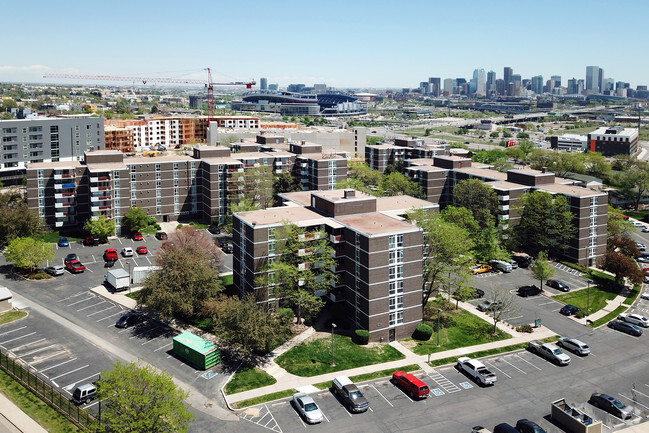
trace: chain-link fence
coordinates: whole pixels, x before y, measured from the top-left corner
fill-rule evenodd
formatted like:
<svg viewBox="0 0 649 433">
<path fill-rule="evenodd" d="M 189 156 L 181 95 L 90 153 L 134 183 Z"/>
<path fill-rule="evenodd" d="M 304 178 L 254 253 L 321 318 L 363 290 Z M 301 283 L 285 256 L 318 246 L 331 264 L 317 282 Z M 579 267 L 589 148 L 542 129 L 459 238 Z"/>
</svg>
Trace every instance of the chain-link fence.
<svg viewBox="0 0 649 433">
<path fill-rule="evenodd" d="M 75 424 L 81 428 L 85 428 L 95 422 L 95 418 L 86 411 L 73 403 L 60 391 L 54 388 L 36 375 L 18 361 L 0 349 L 0 368 L 26 387 Z"/>
</svg>

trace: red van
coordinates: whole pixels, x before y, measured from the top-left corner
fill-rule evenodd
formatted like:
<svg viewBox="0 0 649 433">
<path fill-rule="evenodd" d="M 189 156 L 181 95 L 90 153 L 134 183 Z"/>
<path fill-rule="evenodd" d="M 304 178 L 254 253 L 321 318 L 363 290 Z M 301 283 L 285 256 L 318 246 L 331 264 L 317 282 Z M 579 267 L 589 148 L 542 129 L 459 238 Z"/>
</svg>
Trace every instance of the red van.
<svg viewBox="0 0 649 433">
<path fill-rule="evenodd" d="M 413 399 L 417 398 L 418 399 L 425 398 L 429 393 L 429 389 L 427 385 L 422 381 L 415 376 L 407 373 L 403 371 L 397 371 L 393 373 L 392 379 L 394 383 L 400 387 Z"/>
</svg>

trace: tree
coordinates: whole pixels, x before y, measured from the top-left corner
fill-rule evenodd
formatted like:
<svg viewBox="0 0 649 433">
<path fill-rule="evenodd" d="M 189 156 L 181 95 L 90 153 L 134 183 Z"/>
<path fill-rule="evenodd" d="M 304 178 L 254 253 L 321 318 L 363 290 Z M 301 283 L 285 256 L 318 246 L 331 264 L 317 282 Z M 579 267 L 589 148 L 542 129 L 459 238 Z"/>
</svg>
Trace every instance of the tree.
<svg viewBox="0 0 649 433">
<path fill-rule="evenodd" d="M 367 136 L 366 139 L 366 145 L 370 146 L 375 145 L 383 141 L 384 138 L 381 136 Z"/>
<path fill-rule="evenodd" d="M 98 398 L 101 402 L 101 415 L 100 422 L 95 428 L 97 433 L 173 433 L 178 432 L 185 433 L 189 431 L 189 423 L 195 420 L 195 416 L 188 408 L 185 403 L 190 393 L 184 391 L 175 384 L 171 375 L 165 372 L 160 372 L 152 366 L 135 363 L 125 364 L 119 361 L 109 370 L 103 371 L 97 383 Z"/>
<path fill-rule="evenodd" d="M 454 201 L 456 206 L 464 207 L 472 211 L 475 220 L 479 223 L 480 227 L 484 228 L 489 226 L 489 222 L 495 218 L 498 205 L 498 198 L 496 192 L 482 181 L 478 179 L 469 179 L 458 182 L 454 190 Z"/>
<path fill-rule="evenodd" d="M 499 136 L 499 132 L 493 131 L 495 132 L 491 132 L 490 135 L 491 138 L 498 138 Z"/>
<path fill-rule="evenodd" d="M 394 172 L 401 173 L 399 174 L 404 174 L 405 172 L 405 165 L 403 159 L 399 159 L 394 162 L 394 164 L 388 164 L 385 169 L 383 174 L 386 176 Z"/>
<path fill-rule="evenodd" d="M 143 208 L 137 207 L 131 207 L 127 212 L 122 219 L 122 227 L 126 230 L 130 232 L 136 232 L 140 231 L 148 226 L 149 222 L 149 218 L 146 212 Z"/>
<path fill-rule="evenodd" d="M 106 242 L 108 237 L 115 234 L 115 220 L 109 219 L 104 215 L 99 215 L 99 216 L 88 219 L 84 225 L 84 229 L 93 236 L 98 237 L 101 242 Z"/>
<path fill-rule="evenodd" d="M 603 270 L 613 273 L 618 284 L 623 285 L 625 277 L 633 284 L 637 284 L 641 285 L 643 283 L 644 275 L 643 271 L 639 268 L 636 263 L 622 252 L 620 251 L 608 251 L 602 260 L 600 265 Z"/>
<path fill-rule="evenodd" d="M 154 272 L 144 281 L 139 302 L 158 312 L 164 318 L 176 318 L 189 319 L 200 311 L 205 300 L 213 297 L 223 289 L 219 277 L 220 251 L 205 232 L 197 230 L 190 226 L 186 226 L 170 235 L 169 242 L 165 242 L 155 258 L 156 265 L 160 266 L 160 270 Z"/>
<path fill-rule="evenodd" d="M 636 230 L 633 224 L 624 217 L 623 213 L 612 207 L 609 203 L 608 208 L 607 233 L 608 239 L 616 237 L 622 237 L 629 238 L 632 233 L 635 233 Z"/>
<path fill-rule="evenodd" d="M 519 146 L 515 146 L 506 149 L 506 154 L 509 158 L 514 159 L 515 162 L 521 162 L 525 160 L 526 159 L 526 155 L 523 151 Z"/>
<path fill-rule="evenodd" d="M 530 157 L 530 167 L 537 170 L 541 170 L 545 167 L 559 177 L 564 177 L 568 172 L 581 173 L 585 173 L 585 168 L 582 157 L 578 154 L 565 152 L 558 152 L 538 150 Z"/>
<path fill-rule="evenodd" d="M 409 195 L 415 197 L 422 197 L 422 192 L 420 186 L 414 181 L 408 177 L 400 173 L 395 171 L 383 177 L 380 185 L 380 189 L 385 196 Z"/>
<path fill-rule="evenodd" d="M 247 169 L 244 174 L 243 197 L 248 200 L 257 203 L 259 209 L 265 209 L 272 203 L 273 197 L 273 178 L 272 167 L 268 166 L 261 166 Z"/>
<path fill-rule="evenodd" d="M 618 173 L 614 176 L 613 183 L 619 186 L 619 192 L 633 201 L 635 210 L 638 210 L 641 199 L 649 193 L 649 163 L 642 161 L 636 161 L 632 166 L 624 171 Z"/>
<path fill-rule="evenodd" d="M 225 217 L 224 226 L 227 232 L 232 233 L 232 215 L 238 212 L 245 212 L 250 211 L 259 210 L 259 205 L 255 202 L 244 198 L 239 200 L 236 202 L 232 202 L 230 208 L 230 213 Z"/>
<path fill-rule="evenodd" d="M 528 140 L 524 139 L 521 139 L 517 147 L 524 153 L 525 156 L 525 160 L 536 148 L 536 147 L 534 143 Z"/>
<path fill-rule="evenodd" d="M 561 195 L 554 196 L 547 192 L 538 190 L 523 195 L 520 199 L 522 206 L 522 214 L 518 225 L 514 228 L 519 244 L 525 245 L 527 250 L 534 255 L 541 251 L 546 251 L 553 256 L 562 254 L 566 247 L 568 240 L 576 230 L 572 223 L 574 216 L 570 211 L 566 197 Z"/>
<path fill-rule="evenodd" d="M 445 222 L 454 224 L 466 230 L 469 235 L 473 238 L 480 232 L 480 226 L 473 216 L 473 214 L 469 209 L 462 207 L 457 207 L 449 205 L 441 211 L 439 215 Z"/>
<path fill-rule="evenodd" d="M 489 225 L 478 232 L 475 238 L 475 246 L 473 250 L 474 257 L 479 261 L 487 263 L 493 260 L 510 260 L 510 255 L 506 249 L 502 247 L 499 235 L 499 229 L 495 225 L 493 220 L 488 223 Z"/>
<path fill-rule="evenodd" d="M 503 138 L 511 138 L 512 136 L 511 132 L 505 131 L 503 133 Z"/>
<path fill-rule="evenodd" d="M 159 111 L 158 106 L 156 105 L 152 105 L 151 110 L 150 108 L 150 113 L 153 114 L 160 112 Z"/>
<path fill-rule="evenodd" d="M 454 224 L 445 221 L 437 215 L 431 215 L 420 209 L 408 213 L 409 219 L 424 230 L 423 285 L 423 301 L 422 308 L 426 306 L 431 295 L 441 291 L 446 287 L 450 287 L 450 282 L 451 275 L 455 275 L 459 280 L 463 274 L 468 274 L 470 266 L 473 261 L 470 253 L 473 243 L 466 230 Z"/>
<path fill-rule="evenodd" d="M 5 245 L 17 237 L 33 237 L 43 232 L 44 228 L 44 224 L 37 211 L 33 209 L 29 209 L 26 202 L 21 193 L 17 188 L 13 188 L 6 192 L 0 192 L 0 245 Z"/>
<path fill-rule="evenodd" d="M 543 288 L 543 281 L 546 281 L 550 278 L 555 275 L 555 269 L 550 263 L 547 259 L 547 254 L 544 252 L 539 252 L 536 261 L 532 264 L 531 269 L 533 277 L 540 281 L 540 287 Z"/>
<path fill-rule="evenodd" d="M 491 302 L 494 306 L 487 314 L 491 315 L 494 323 L 493 332 L 495 335 L 497 332 L 497 324 L 503 316 L 510 316 L 517 311 L 517 305 L 514 294 L 507 288 L 503 287 L 498 287 L 496 288 L 492 288 L 485 297 L 485 299 Z"/>
<path fill-rule="evenodd" d="M 517 134 L 517 138 L 522 139 L 529 139 L 529 134 L 525 132 L 521 132 Z"/>
<path fill-rule="evenodd" d="M 492 164 L 496 161 L 502 159 L 507 159 L 506 151 L 497 148 L 490 150 L 481 150 L 475 153 L 472 158 L 473 161 L 482 163 L 487 164 Z"/>
<path fill-rule="evenodd" d="M 27 271 L 31 271 L 49 261 L 55 260 L 56 256 L 56 247 L 51 243 L 44 242 L 31 238 L 22 238 L 18 237 L 10 242 L 4 254 L 8 262 L 13 262 L 15 267 Z"/>
<path fill-rule="evenodd" d="M 597 152 L 590 152 L 581 155 L 585 155 L 585 160 L 584 164 L 586 169 L 585 173 L 589 175 L 604 179 L 608 179 L 610 177 L 612 168 L 611 165 L 604 156 Z"/>
<path fill-rule="evenodd" d="M 289 171 L 284 171 L 275 177 L 273 183 L 273 194 L 275 198 L 275 206 L 280 204 L 278 197 L 279 194 L 284 193 L 302 191 L 302 187 L 296 177 L 292 175 Z"/>
<path fill-rule="evenodd" d="M 352 188 L 368 194 L 376 194 L 378 187 L 382 180 L 382 174 L 377 170 L 373 170 L 366 164 L 362 162 L 357 162 L 351 161 L 348 166 L 348 179 L 338 183 L 337 188 Z"/>
<path fill-rule="evenodd" d="M 243 299 L 221 295 L 216 298 L 208 299 L 203 306 L 203 314 L 213 319 L 215 333 L 219 335 L 220 340 L 237 349 L 241 354 L 248 355 L 253 352 L 267 353 L 287 339 L 291 334 L 291 321 L 273 311 L 268 310 L 258 304 L 252 296 Z"/>
<path fill-rule="evenodd" d="M 324 305 L 324 301 L 320 298 L 331 289 L 331 282 L 336 282 L 335 267 L 335 251 L 321 231 L 309 231 L 287 222 L 284 226 L 274 231 L 279 259 L 269 265 L 265 277 L 260 277 L 256 282 L 256 286 L 271 286 L 274 295 L 280 298 L 280 304 L 293 308 L 299 324 L 303 317 L 313 317 Z"/>
</svg>

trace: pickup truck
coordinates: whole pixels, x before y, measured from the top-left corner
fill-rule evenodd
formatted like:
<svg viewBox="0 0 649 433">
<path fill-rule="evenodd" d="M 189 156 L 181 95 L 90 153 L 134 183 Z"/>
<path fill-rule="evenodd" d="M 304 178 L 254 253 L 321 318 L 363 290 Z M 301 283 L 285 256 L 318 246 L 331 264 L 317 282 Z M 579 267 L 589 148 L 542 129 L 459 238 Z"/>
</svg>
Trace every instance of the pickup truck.
<svg viewBox="0 0 649 433">
<path fill-rule="evenodd" d="M 544 357 L 558 365 L 568 365 L 570 362 L 570 357 L 564 353 L 559 347 L 554 344 L 550 343 L 543 343 L 538 340 L 531 340 L 528 347 L 530 351 Z"/>
<path fill-rule="evenodd" d="M 369 407 L 369 403 L 355 384 L 346 376 L 335 377 L 332 383 L 332 392 L 339 397 L 344 404 L 348 407 L 351 412 L 365 412 Z"/>
<path fill-rule="evenodd" d="M 457 368 L 465 372 L 476 380 L 476 381 L 484 386 L 490 385 L 494 385 L 497 379 L 495 374 L 488 370 L 484 364 L 478 360 L 474 360 L 467 357 L 459 357 L 457 364 Z"/>
</svg>

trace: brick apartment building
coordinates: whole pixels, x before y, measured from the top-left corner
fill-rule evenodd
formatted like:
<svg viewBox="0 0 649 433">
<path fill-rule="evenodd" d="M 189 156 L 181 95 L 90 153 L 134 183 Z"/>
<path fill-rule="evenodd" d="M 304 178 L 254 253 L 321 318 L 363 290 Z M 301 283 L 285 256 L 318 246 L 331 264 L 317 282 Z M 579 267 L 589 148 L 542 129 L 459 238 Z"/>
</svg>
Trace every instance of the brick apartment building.
<svg viewBox="0 0 649 433">
<path fill-rule="evenodd" d="M 405 139 L 395 138 L 393 144 L 385 143 L 365 147 L 365 160 L 369 167 L 383 173 L 388 165 L 394 165 L 398 160 L 427 159 L 450 154 L 448 145 L 442 144 L 428 144 L 422 139 Z"/>
<path fill-rule="evenodd" d="M 442 156 L 431 159 L 419 159 L 407 161 L 406 174 L 419 183 L 426 195 L 427 200 L 437 204 L 442 208 L 454 204 L 453 190 L 456 184 L 463 180 L 475 178 L 483 181 L 497 192 L 499 202 L 497 219 L 498 227 L 506 228 L 519 218 L 520 197 L 524 194 L 536 190 L 545 191 L 553 195 L 558 194 L 566 197 L 574 217 L 574 225 L 577 229 L 576 233 L 569 241 L 569 246 L 565 253 L 568 258 L 584 265 L 595 265 L 599 257 L 604 256 L 606 249 L 608 206 L 608 195 L 604 192 L 577 186 L 578 180 L 556 178 L 554 173 L 527 169 L 514 169 L 504 173 L 491 169 L 487 165 L 473 163 L 470 158 L 446 156 Z"/>
<path fill-rule="evenodd" d="M 423 233 L 420 228 L 405 221 L 403 217 L 408 210 L 416 208 L 436 210 L 438 205 L 408 196 L 378 198 L 353 190 L 308 191 L 282 194 L 283 206 L 248 212 L 239 212 L 233 216 L 233 262 L 234 284 L 242 294 L 255 293 L 258 299 L 274 300 L 272 292 L 268 287 L 255 287 L 256 278 L 261 276 L 267 264 L 277 259 L 276 230 L 287 222 L 293 223 L 310 231 L 317 230 L 327 238 L 335 250 L 337 283 L 328 296 L 331 301 L 344 303 L 348 318 L 356 328 L 369 330 L 372 341 L 401 339 L 410 336 L 422 319 L 422 270 Z M 310 239 L 304 238 L 306 248 Z"/>
</svg>

